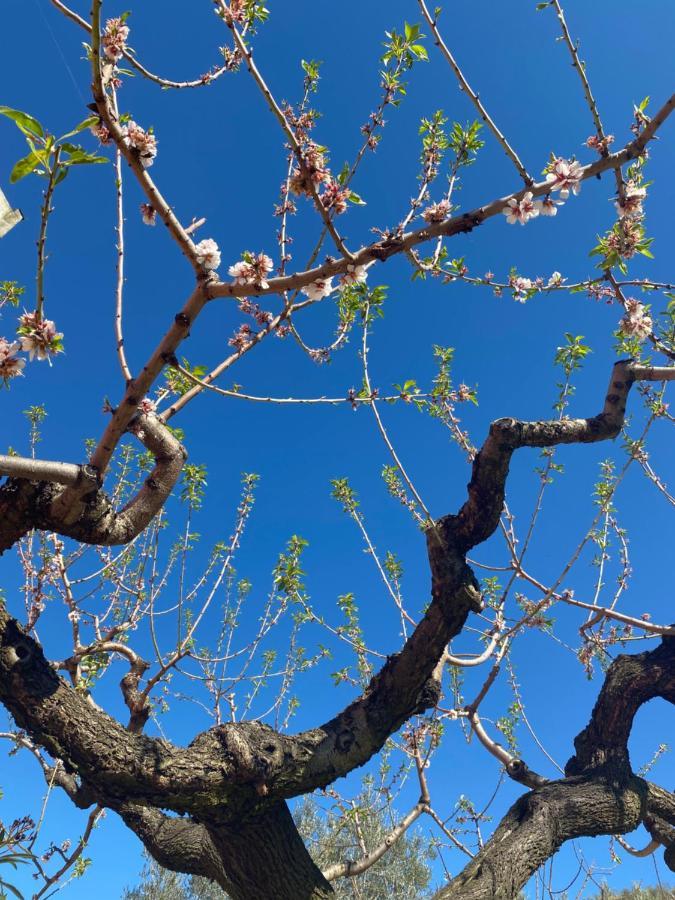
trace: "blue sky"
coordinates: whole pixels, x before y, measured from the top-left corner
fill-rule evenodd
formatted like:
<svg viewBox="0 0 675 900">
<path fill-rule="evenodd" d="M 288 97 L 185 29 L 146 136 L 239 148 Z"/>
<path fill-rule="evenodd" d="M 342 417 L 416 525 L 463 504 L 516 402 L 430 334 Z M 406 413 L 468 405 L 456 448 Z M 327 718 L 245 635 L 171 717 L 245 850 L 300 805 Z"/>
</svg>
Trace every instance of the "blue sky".
<svg viewBox="0 0 675 900">
<path fill-rule="evenodd" d="M 399 642 L 397 623 L 356 529 L 330 497 L 330 478 L 347 476 L 358 493 L 377 548 L 394 550 L 404 562 L 404 593 L 412 611 L 423 609 L 429 590 L 424 543 L 414 524 L 387 494 L 379 475 L 388 458 L 368 409 L 254 406 L 210 395 L 194 402 L 174 422 L 185 430 L 191 461 L 208 466 L 209 494 L 195 526 L 202 536 L 194 561 L 196 574 L 210 544 L 231 534 L 242 470 L 261 474 L 256 507 L 236 566 L 252 582 L 257 603 L 269 589 L 271 568 L 291 533 L 311 542 L 303 562 L 315 606 L 336 620 L 336 596 L 354 591 L 368 639 L 379 651 L 394 652 Z M 478 388 L 479 407 L 465 410 L 465 423 L 477 443 L 496 416 L 548 417 L 559 380 L 551 360 L 566 331 L 582 335 L 593 350 L 577 380 L 572 416 L 598 412 L 613 359 L 618 310 L 578 294 L 538 297 L 523 305 L 465 285 L 412 282 L 404 260 L 372 268 L 369 281 L 390 286 L 386 310 L 371 339 L 371 376 L 383 391 L 412 377 L 424 388 L 434 375 L 433 344 L 455 346 L 455 378 Z M 81 461 L 85 439 L 99 435 L 105 424 L 102 398 L 122 395 L 112 335 L 115 250 L 112 168 L 101 166 L 74 172 L 60 188 L 50 231 L 46 310 L 65 334 L 66 351 L 52 366 L 33 364 L 2 398 L 6 443 L 25 452 L 28 432 L 21 412 L 38 401 L 49 409 L 39 453 L 47 458 Z M 120 107 L 157 132 L 160 150 L 152 174 L 182 219 L 208 218 L 199 236 L 215 238 L 223 253 L 222 273 L 246 249 L 274 254 L 278 221 L 271 214 L 285 170 L 282 135 L 245 71 L 197 91 L 163 91 L 138 79 L 124 79 Z M 539 174 L 550 152 L 592 160 L 583 143 L 593 129 L 578 81 L 557 33 L 553 11 L 535 12 L 535 4 L 478 1 L 444 13 L 445 33 L 466 74 L 530 170 Z M 270 2 L 272 16 L 255 41 L 256 60 L 278 99 L 297 100 L 302 88 L 301 58 L 323 60 L 316 139 L 329 147 L 334 170 L 353 157 L 361 142 L 359 128 L 378 101 L 378 62 L 384 30 L 421 20 L 416 2 L 359 3 Z M 649 94 L 656 109 L 672 91 L 672 42 L 675 8 L 668 0 L 646 0 L 638 6 L 621 0 L 570 1 L 565 10 L 584 59 L 606 129 L 620 146 L 629 140 L 633 105 Z M 5 0 L 0 103 L 30 112 L 58 135 L 86 116 L 89 76 L 78 30 L 43 0 Z M 339 222 L 352 248 L 372 240 L 371 228 L 396 225 L 417 188 L 419 119 L 441 108 L 451 120 L 473 120 L 473 109 L 428 41 L 432 60 L 409 73 L 407 97 L 388 119 L 379 151 L 366 158 L 353 186 L 367 201 Z M 548 275 L 557 269 L 572 282 L 594 274 L 588 252 L 613 220 L 613 182 L 608 175 L 584 188 L 554 219 L 539 219 L 522 228 L 494 220 L 449 245 L 450 256 L 464 256 L 471 273 Z M 191 273 L 163 229 L 140 224 L 138 187 L 127 178 L 126 344 L 133 369 L 139 367 L 191 290 Z M 572 739 L 587 721 L 601 682 L 588 683 L 573 654 L 538 633 L 527 633 L 512 656 L 529 718 L 554 757 L 562 764 L 572 753 Z M 144 64 L 170 78 L 196 78 L 214 63 L 226 36 L 209 3 L 148 0 L 133 7 L 131 44 Z M 667 503 L 638 471 L 632 471 L 617 498 L 618 519 L 629 532 L 633 575 L 623 610 L 668 622 L 670 585 L 664 575 L 672 544 Z M 556 576 L 595 513 L 591 498 L 601 459 L 623 459 L 619 444 L 560 450 L 566 473 L 549 491 L 532 553 L 532 571 L 543 581 Z M 222 383 L 277 396 L 343 395 L 361 379 L 356 336 L 329 366 L 317 367 L 290 341 L 269 340 L 235 367 Z M 437 423 L 402 405 L 382 410 L 398 451 L 434 516 L 454 511 L 463 500 L 468 471 L 464 458 Z M 24 150 L 20 133 L 0 121 L 0 185 L 27 219 L 0 243 L 0 277 L 27 285 L 26 304 L 31 303 L 41 184 L 32 177 L 9 189 L 8 171 Z M 436 804 L 449 812 L 460 793 L 486 803 L 498 778 L 498 764 L 451 730 L 429 774 Z M 117 896 L 139 868 L 138 842 L 110 814 L 91 842 L 92 869 L 67 890 L 70 897 Z M 630 275 L 672 281 L 672 121 L 652 150 L 648 220 L 656 260 L 636 262 Z M 518 188 L 518 178 L 490 134 L 485 147 L 463 182 L 457 202 L 466 209 Z M 192 363 L 218 363 L 241 318 L 231 301 L 216 300 L 205 311 L 182 350 Z M 333 686 L 330 677 L 342 656 L 336 656 L 298 681 L 302 703 L 294 727 L 310 726 L 350 701 L 354 688 Z M 36 808 L 43 791 L 34 760 L 21 755 L 3 768 L 3 820 Z M 637 769 L 672 732 L 665 704 L 653 703 L 637 719 L 630 746 Z M 536 494 L 535 453 L 522 452 L 513 464 L 508 499 L 522 528 Z M 51 800 L 44 838 L 76 837 L 83 816 L 56 794 Z M 176 704 L 165 725 L 171 737 L 185 742 L 210 723 L 191 706 Z M 297 323 L 308 343 L 326 344 L 335 325 L 334 309 L 326 302 Z M 319 228 L 306 205 L 292 222 L 294 265 L 301 269 Z M 654 428 L 650 461 L 667 483 L 674 476 L 667 424 Z M 653 864 L 624 855 L 612 883 L 654 882 Z M 54 610 L 42 640 L 55 658 L 65 634 L 63 614 Z M 578 647 L 579 614 L 560 610 L 561 640 Z M 585 597 L 595 575 L 586 558 L 568 585 Z M 553 774 L 524 732 L 520 749 L 532 768 Z M 504 673 L 483 714 L 501 716 L 507 693 Z M 586 858 L 607 866 L 607 840 L 585 841 Z M 2 580 L 11 602 L 18 571 L 9 555 L 2 559 Z M 577 868 L 568 850 L 554 870 L 559 889 Z M 652 774 L 664 786 L 673 782 L 673 758 L 666 754 Z M 110 710 L 120 712 L 116 668 L 103 691 Z M 491 813 L 498 818 L 520 789 L 505 785 Z M 495 537 L 480 557 L 502 562 L 504 550 Z M 310 652 L 326 636 L 310 629 L 304 639 Z M 636 396 L 631 398 L 635 431 L 643 418 Z M 468 677 L 468 696 L 480 685 L 484 670 Z M 73 7 L 86 16 L 89 4 L 74 0 Z M 126 9 L 104 3 L 106 16 Z"/>
</svg>

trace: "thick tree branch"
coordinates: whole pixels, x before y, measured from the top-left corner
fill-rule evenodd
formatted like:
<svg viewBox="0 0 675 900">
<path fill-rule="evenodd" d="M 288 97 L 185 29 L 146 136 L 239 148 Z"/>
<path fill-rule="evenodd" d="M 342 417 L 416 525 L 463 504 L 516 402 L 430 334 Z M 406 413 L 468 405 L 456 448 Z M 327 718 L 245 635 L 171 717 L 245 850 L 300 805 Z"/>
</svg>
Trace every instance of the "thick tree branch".
<svg viewBox="0 0 675 900">
<path fill-rule="evenodd" d="M 619 656 L 611 665 L 588 725 L 575 740 L 576 755 L 567 765 L 565 779 L 549 783 L 524 795 L 510 809 L 485 847 L 460 875 L 435 896 L 440 900 L 512 900 L 535 871 L 567 841 L 577 837 L 628 833 L 644 823 L 654 839 L 666 844 L 665 861 L 673 868 L 672 818 L 675 812 L 675 796 L 634 775 L 629 764 L 627 743 L 635 713 L 642 704 L 657 696 L 675 703 L 675 638 L 666 637 L 655 650 L 634 656 Z"/>
<path fill-rule="evenodd" d="M 116 510 L 108 497 L 100 488 L 95 472 L 90 467 L 74 466 L 67 464 L 5 458 L 5 468 L 11 470 L 13 463 L 16 475 L 0 487 L 0 552 L 7 549 L 32 528 L 53 531 L 88 544 L 109 545 L 127 544 L 147 526 L 163 506 L 176 483 L 186 458 L 186 451 L 165 425 L 152 414 L 137 414 L 131 429 L 141 442 L 154 456 L 155 466 L 136 495 L 120 510 Z M 45 475 L 57 476 L 54 480 L 42 481 L 27 480 Z M 61 488 L 55 479 L 66 481 L 75 488 Z"/>
</svg>

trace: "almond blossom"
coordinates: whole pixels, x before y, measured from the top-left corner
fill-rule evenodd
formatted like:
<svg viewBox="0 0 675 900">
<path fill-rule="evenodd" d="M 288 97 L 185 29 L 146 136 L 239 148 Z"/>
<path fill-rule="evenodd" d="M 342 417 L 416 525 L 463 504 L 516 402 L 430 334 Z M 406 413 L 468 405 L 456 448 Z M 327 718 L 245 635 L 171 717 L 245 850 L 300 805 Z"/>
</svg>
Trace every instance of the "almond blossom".
<svg viewBox="0 0 675 900">
<path fill-rule="evenodd" d="M 18 333 L 23 351 L 28 352 L 31 362 L 36 356 L 38 360 L 47 360 L 51 363 L 50 356 L 63 351 L 62 342 L 63 334 L 56 332 L 56 327 L 54 321 L 40 318 L 37 312 L 24 312 L 19 319 Z"/>
<path fill-rule="evenodd" d="M 558 157 L 550 165 L 546 177 L 547 182 L 552 190 L 560 191 L 561 200 L 568 200 L 570 189 L 575 196 L 579 193 L 581 180 L 583 173 L 583 169 L 579 162 Z"/>
<path fill-rule="evenodd" d="M 131 119 L 124 127 L 124 143 L 129 147 L 137 151 L 141 165 L 145 168 L 149 168 L 152 165 L 157 154 L 157 141 L 155 135 L 150 131 L 146 131 Z"/>
<path fill-rule="evenodd" d="M 347 267 L 347 271 L 340 276 L 339 281 L 341 286 L 345 286 L 357 284 L 365 283 L 367 279 L 367 267 L 364 265 L 357 265 L 349 264 Z"/>
<path fill-rule="evenodd" d="M 531 279 L 526 277 L 519 276 L 508 279 L 514 292 L 513 296 L 516 301 L 523 303 L 527 300 L 527 292 L 533 289 L 534 285 Z"/>
<path fill-rule="evenodd" d="M 332 282 L 332 276 L 324 279 L 319 279 L 305 286 L 300 290 L 311 300 L 320 300 L 330 295 L 334 289 Z"/>
<path fill-rule="evenodd" d="M 512 224 L 519 222 L 522 226 L 529 220 L 538 216 L 539 210 L 533 200 L 533 192 L 527 191 L 519 202 L 516 198 L 511 198 L 506 206 L 502 211 L 507 218 L 507 223 Z"/>
<path fill-rule="evenodd" d="M 273 260 L 262 252 L 255 255 L 245 251 L 242 259 L 229 267 L 228 273 L 234 280 L 234 284 L 251 285 L 260 290 L 266 290 L 269 286 L 266 276 L 273 270 Z"/>
<path fill-rule="evenodd" d="M 25 364 L 25 359 L 16 356 L 17 352 L 21 349 L 21 343 L 18 341 L 11 343 L 4 338 L 0 337 L 0 376 L 6 385 L 8 380 L 21 374 Z"/>
<path fill-rule="evenodd" d="M 324 190 L 320 197 L 321 202 L 325 209 L 333 209 L 336 214 L 341 214 L 345 212 L 347 208 L 347 200 L 350 194 L 349 189 L 342 189 L 339 183 L 335 180 L 331 180 L 325 185 Z"/>
<path fill-rule="evenodd" d="M 156 403 L 152 399 L 148 397 L 144 397 L 138 405 L 138 410 L 145 414 L 154 413 L 156 409 Z"/>
<path fill-rule="evenodd" d="M 548 281 L 547 287 L 560 286 L 566 280 L 559 271 L 554 271 L 551 275 Z"/>
<path fill-rule="evenodd" d="M 221 255 L 217 244 L 212 238 L 206 238 L 195 245 L 195 254 L 197 262 L 206 270 L 213 270 L 217 269 L 221 261 Z"/>
<path fill-rule="evenodd" d="M 535 206 L 540 214 L 546 216 L 553 216 L 557 215 L 557 207 L 563 205 L 563 200 L 553 200 L 550 196 L 546 196 L 543 200 L 539 200 L 535 201 Z"/>
<path fill-rule="evenodd" d="M 444 221 L 449 215 L 451 211 L 451 204 L 446 198 L 436 203 L 431 205 L 422 212 L 422 218 L 428 223 L 432 224 Z"/>
<path fill-rule="evenodd" d="M 116 64 L 122 56 L 126 48 L 126 43 L 129 33 L 129 28 L 121 17 L 113 18 L 107 20 L 102 36 L 102 46 L 105 56 Z"/>
<path fill-rule="evenodd" d="M 621 218 L 628 217 L 636 218 L 641 217 L 643 213 L 643 209 L 642 205 L 647 193 L 646 188 L 637 186 L 633 181 L 629 181 L 625 188 L 624 197 L 615 202 L 615 206 L 618 214 Z"/>
<path fill-rule="evenodd" d="M 625 304 L 625 316 L 620 320 L 619 331 L 624 337 L 633 336 L 639 341 L 643 341 L 651 335 L 653 326 L 653 321 L 647 308 L 639 300 L 631 298 L 627 298 Z"/>
</svg>

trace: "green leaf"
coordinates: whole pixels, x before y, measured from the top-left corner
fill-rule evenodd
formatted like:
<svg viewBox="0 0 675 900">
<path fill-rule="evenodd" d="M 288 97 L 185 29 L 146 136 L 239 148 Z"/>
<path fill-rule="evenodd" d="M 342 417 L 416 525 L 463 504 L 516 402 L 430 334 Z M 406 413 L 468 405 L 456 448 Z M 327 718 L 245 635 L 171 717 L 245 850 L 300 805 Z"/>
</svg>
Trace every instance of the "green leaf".
<svg viewBox="0 0 675 900">
<path fill-rule="evenodd" d="M 348 198 L 349 202 L 350 202 L 356 205 L 366 205 L 366 202 L 355 192 L 351 191 Z"/>
<path fill-rule="evenodd" d="M 62 165 L 64 166 L 107 163 L 109 161 L 106 157 L 98 156 L 92 153 L 87 152 L 80 148 L 78 148 L 70 154 L 68 159 L 62 160 Z"/>
<path fill-rule="evenodd" d="M 10 174 L 10 183 L 14 184 L 35 170 L 40 164 L 40 160 L 35 152 L 31 152 L 25 157 L 17 161 Z"/>
<path fill-rule="evenodd" d="M 5 106 L 0 106 L 0 113 L 15 122 L 18 128 L 26 135 L 30 134 L 39 137 L 44 137 L 44 130 L 39 121 L 28 114 Z"/>
<path fill-rule="evenodd" d="M 59 143 L 70 137 L 76 135 L 98 123 L 99 119 L 98 115 L 92 115 L 81 122 L 71 131 L 65 134 L 58 139 Z"/>
</svg>

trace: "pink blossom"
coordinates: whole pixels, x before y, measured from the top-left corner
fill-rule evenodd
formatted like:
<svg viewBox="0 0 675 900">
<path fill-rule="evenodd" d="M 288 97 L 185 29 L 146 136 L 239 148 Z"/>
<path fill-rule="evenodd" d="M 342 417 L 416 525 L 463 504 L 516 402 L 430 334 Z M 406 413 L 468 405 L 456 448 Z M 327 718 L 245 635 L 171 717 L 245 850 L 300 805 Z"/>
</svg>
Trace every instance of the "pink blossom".
<svg viewBox="0 0 675 900">
<path fill-rule="evenodd" d="M 347 271 L 341 275 L 339 279 L 340 285 L 344 286 L 365 283 L 367 279 L 367 267 L 364 265 L 357 265 L 349 264 L 347 267 Z"/>
<path fill-rule="evenodd" d="M 561 200 L 568 200 L 570 189 L 576 196 L 579 192 L 581 179 L 583 174 L 583 170 L 580 164 L 574 160 L 569 160 L 559 157 L 552 162 L 546 175 L 546 179 L 552 191 L 553 190 L 560 191 Z"/>
<path fill-rule="evenodd" d="M 422 212 L 422 217 L 426 222 L 431 224 L 443 222 L 449 215 L 451 211 L 451 204 L 446 198 L 436 203 L 431 205 Z"/>
<path fill-rule="evenodd" d="M 546 216 L 553 216 L 557 215 L 557 207 L 563 205 L 563 200 L 557 201 L 548 196 L 542 200 L 535 201 L 535 205 L 539 213 L 540 214 Z"/>
<path fill-rule="evenodd" d="M 514 299 L 523 304 L 527 298 L 527 292 L 533 289 L 533 283 L 531 279 L 526 277 L 518 276 L 510 279 L 510 284 L 514 291 Z"/>
<path fill-rule="evenodd" d="M 320 300 L 330 295 L 334 289 L 331 277 L 323 279 L 318 279 L 310 284 L 303 287 L 301 290 L 310 300 Z"/>
<path fill-rule="evenodd" d="M 529 220 L 538 216 L 539 212 L 533 200 L 533 193 L 529 191 L 524 194 L 523 198 L 519 201 L 515 198 L 511 198 L 508 202 L 508 204 L 502 211 L 507 218 L 507 223 L 512 224 L 519 222 L 522 226 Z"/>
<path fill-rule="evenodd" d="M 347 208 L 347 200 L 350 194 L 349 189 L 342 189 L 339 183 L 334 180 L 330 180 L 325 186 L 320 198 L 321 202 L 325 209 L 333 209 L 337 215 L 345 212 Z"/>
<path fill-rule="evenodd" d="M 642 204 L 646 196 L 646 188 L 637 186 L 634 182 L 629 181 L 625 188 L 623 198 L 616 201 L 615 205 L 618 215 L 622 218 L 626 217 L 637 218 L 642 216 L 643 212 Z"/>
<path fill-rule="evenodd" d="M 229 267 L 228 272 L 233 279 L 235 284 L 246 285 L 253 285 L 256 289 L 264 290 L 269 287 L 266 277 L 272 270 L 274 265 L 272 259 L 263 253 L 258 253 L 256 256 L 248 252 L 244 254 L 244 258 Z"/>
<path fill-rule="evenodd" d="M 149 226 L 154 226 L 156 223 L 156 211 L 149 203 L 141 203 L 140 208 L 143 223 Z"/>
<path fill-rule="evenodd" d="M 627 297 L 625 305 L 625 316 L 620 320 L 619 330 L 622 335 L 627 337 L 632 336 L 641 342 L 648 338 L 652 334 L 653 321 L 647 309 L 639 300 Z"/>
<path fill-rule="evenodd" d="M 157 154 L 157 141 L 155 135 L 150 131 L 146 131 L 131 119 L 124 127 L 124 141 L 127 146 L 137 151 L 140 163 L 144 168 L 148 168 L 152 165 Z"/>
<path fill-rule="evenodd" d="M 556 286 L 560 286 L 567 279 L 562 276 L 560 272 L 554 271 L 550 277 L 548 281 L 548 287 Z"/>
<path fill-rule="evenodd" d="M 50 356 L 62 351 L 62 333 L 57 333 L 54 322 L 50 320 L 39 318 L 37 312 L 31 313 L 25 312 L 19 319 L 19 326 L 18 333 L 21 343 L 21 348 L 24 352 L 28 352 L 31 361 L 37 356 L 37 360 L 47 360 L 51 363 Z"/>
<path fill-rule="evenodd" d="M 106 125 L 100 120 L 97 124 L 90 127 L 90 131 L 93 136 L 97 138 L 102 145 L 107 145 L 111 143 L 111 138 L 110 133 Z"/>
<path fill-rule="evenodd" d="M 217 269 L 221 262 L 221 255 L 217 244 L 213 239 L 207 238 L 195 245 L 195 255 L 198 263 L 206 270 L 213 270 Z"/>
<path fill-rule="evenodd" d="M 16 356 L 17 352 L 21 349 L 21 343 L 18 341 L 11 343 L 4 338 L 0 337 L 0 377 L 4 380 L 5 384 L 12 378 L 23 374 L 23 369 L 25 365 L 25 359 Z"/>
<path fill-rule="evenodd" d="M 129 28 L 120 17 L 107 20 L 102 36 L 102 44 L 104 55 L 114 63 L 117 63 L 122 56 L 126 48 L 126 43 L 129 33 Z"/>
<path fill-rule="evenodd" d="M 156 404 L 153 400 L 148 397 L 144 397 L 140 402 L 138 406 L 139 411 L 145 414 L 154 413 L 156 409 Z"/>
</svg>

